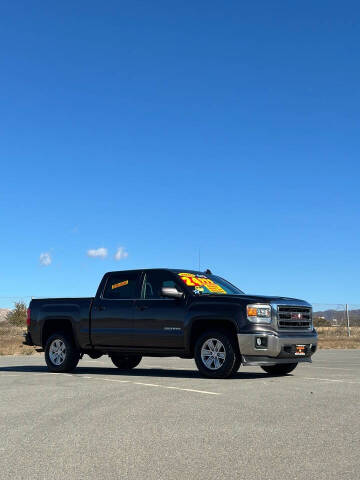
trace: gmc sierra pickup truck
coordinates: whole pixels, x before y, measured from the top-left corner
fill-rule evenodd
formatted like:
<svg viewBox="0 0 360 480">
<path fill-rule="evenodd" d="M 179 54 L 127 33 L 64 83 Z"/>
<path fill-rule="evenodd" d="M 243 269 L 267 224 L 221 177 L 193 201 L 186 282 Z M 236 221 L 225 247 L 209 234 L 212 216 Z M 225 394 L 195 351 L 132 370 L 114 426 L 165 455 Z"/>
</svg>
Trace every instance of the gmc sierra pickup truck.
<svg viewBox="0 0 360 480">
<path fill-rule="evenodd" d="M 27 330 L 24 343 L 40 347 L 39 351 L 45 351 L 46 364 L 51 372 L 67 372 L 74 370 L 84 353 L 95 359 L 105 354 L 109 355 L 115 366 L 122 370 L 128 370 L 136 367 L 144 356 L 178 356 L 182 358 L 194 358 L 201 375 L 213 378 L 225 378 L 235 373 L 241 364 L 259 366 L 268 373 L 274 375 L 285 375 L 293 371 L 299 362 L 311 362 L 311 357 L 317 348 L 317 335 L 312 322 L 312 306 L 305 301 L 291 298 L 248 295 L 224 279 L 208 271 L 204 272 L 188 270 L 162 269 L 153 269 L 109 272 L 105 274 L 94 298 L 35 299 L 31 301 L 28 311 Z"/>
</svg>

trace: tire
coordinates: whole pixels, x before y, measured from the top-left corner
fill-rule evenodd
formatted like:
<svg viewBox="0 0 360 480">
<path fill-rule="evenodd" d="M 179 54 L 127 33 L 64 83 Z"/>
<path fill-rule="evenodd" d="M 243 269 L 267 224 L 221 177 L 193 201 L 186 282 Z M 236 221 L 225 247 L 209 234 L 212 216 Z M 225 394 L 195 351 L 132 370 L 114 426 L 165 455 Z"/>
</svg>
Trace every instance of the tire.
<svg viewBox="0 0 360 480">
<path fill-rule="evenodd" d="M 73 341 L 70 336 L 62 332 L 58 332 L 50 336 L 46 342 L 45 351 L 45 358 L 48 369 L 52 372 L 59 373 L 69 372 L 75 369 L 80 359 L 80 353 L 76 348 Z"/>
<path fill-rule="evenodd" d="M 232 376 L 236 374 L 238 371 L 241 365 L 241 356 L 238 352 L 236 355 L 236 357 L 231 374 Z"/>
<path fill-rule="evenodd" d="M 234 373 L 234 368 L 238 367 L 238 355 L 235 343 L 230 334 L 226 332 L 218 331 L 208 331 L 199 336 L 196 342 L 194 352 L 194 356 L 197 367 L 201 375 L 210 378 L 227 378 Z M 213 356 L 215 352 L 217 355 Z"/>
<path fill-rule="evenodd" d="M 90 358 L 93 359 L 97 359 L 102 357 L 100 356 L 104 355 L 100 352 L 94 351 L 87 353 Z"/>
<path fill-rule="evenodd" d="M 262 366 L 261 368 L 266 372 L 269 374 L 276 376 L 283 376 L 288 374 L 294 370 L 297 367 L 298 363 L 290 363 L 288 364 L 279 364 L 267 366 Z"/>
<path fill-rule="evenodd" d="M 116 355 L 110 356 L 110 357 L 113 363 L 118 369 L 123 370 L 130 370 L 136 367 L 140 363 L 142 359 L 141 355 Z"/>
</svg>

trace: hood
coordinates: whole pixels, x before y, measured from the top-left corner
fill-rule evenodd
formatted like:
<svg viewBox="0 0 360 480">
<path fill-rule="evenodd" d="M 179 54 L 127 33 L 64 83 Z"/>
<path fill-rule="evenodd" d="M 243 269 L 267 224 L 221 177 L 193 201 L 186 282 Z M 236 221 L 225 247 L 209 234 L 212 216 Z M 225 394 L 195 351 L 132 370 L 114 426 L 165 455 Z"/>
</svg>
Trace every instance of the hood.
<svg viewBox="0 0 360 480">
<path fill-rule="evenodd" d="M 220 302 L 245 304 L 252 303 L 272 303 L 296 305 L 302 306 L 306 306 L 311 307 L 311 304 L 310 304 L 304 300 L 295 298 L 287 297 L 273 296 L 269 296 L 250 294 L 244 294 L 240 295 L 200 295 L 196 298 L 200 300 Z"/>
</svg>

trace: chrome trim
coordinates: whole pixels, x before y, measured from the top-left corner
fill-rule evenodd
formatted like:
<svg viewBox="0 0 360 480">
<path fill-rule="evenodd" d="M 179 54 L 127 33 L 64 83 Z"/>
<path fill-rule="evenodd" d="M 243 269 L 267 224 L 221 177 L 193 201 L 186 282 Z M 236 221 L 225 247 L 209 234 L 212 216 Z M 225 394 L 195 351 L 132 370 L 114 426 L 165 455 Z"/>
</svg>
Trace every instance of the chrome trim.
<svg viewBox="0 0 360 480">
<path fill-rule="evenodd" d="M 272 322 L 274 326 L 278 332 L 290 333 L 300 332 L 298 333 L 305 332 L 311 332 L 313 329 L 313 312 L 312 305 L 304 301 L 302 302 L 298 300 L 277 300 L 279 301 L 269 303 L 271 304 L 273 314 L 272 318 Z M 304 308 L 309 308 L 311 317 L 310 324 L 309 328 L 294 327 L 284 328 L 279 326 L 279 315 L 278 308 L 279 306 L 286 307 L 286 306 L 293 307 Z"/>
<path fill-rule="evenodd" d="M 247 366 L 259 366 L 276 365 L 281 364 L 298 363 L 302 363 L 306 362 L 308 363 L 312 363 L 311 357 L 300 357 L 297 359 L 273 359 L 269 357 L 261 356 L 242 356 L 242 365 Z"/>
<path fill-rule="evenodd" d="M 306 331 L 295 334 L 292 332 L 287 332 L 275 333 L 258 332 L 243 334 L 237 334 L 238 342 L 241 355 L 246 358 L 257 357 L 261 356 L 267 358 L 267 362 L 271 361 L 277 363 L 277 360 L 282 360 L 278 363 L 290 363 L 296 361 L 304 361 L 304 358 L 311 358 L 309 357 L 293 357 L 277 359 L 285 345 L 317 345 L 318 337 L 315 331 L 310 332 Z M 267 337 L 268 342 L 267 347 L 256 348 L 255 343 L 255 338 L 260 336 L 263 337 Z"/>
</svg>

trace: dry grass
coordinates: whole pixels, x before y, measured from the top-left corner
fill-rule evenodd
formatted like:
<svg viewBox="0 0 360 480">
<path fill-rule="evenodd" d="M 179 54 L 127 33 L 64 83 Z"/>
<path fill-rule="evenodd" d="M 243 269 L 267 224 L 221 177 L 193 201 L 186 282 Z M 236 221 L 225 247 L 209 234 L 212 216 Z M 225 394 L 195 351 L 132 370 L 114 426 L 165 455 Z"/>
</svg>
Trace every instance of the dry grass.
<svg viewBox="0 0 360 480">
<path fill-rule="evenodd" d="M 35 350 L 33 347 L 26 346 L 22 344 L 24 339 L 22 335 L 25 330 L 21 327 L 17 327 L 10 325 L 6 322 L 2 322 L 0 325 L 0 355 L 14 355 L 18 354 L 23 355 L 31 355 L 37 352 Z"/>
<path fill-rule="evenodd" d="M 320 349 L 360 349 L 360 326 L 351 327 L 351 337 L 348 336 L 346 327 L 317 327 L 317 331 L 319 336 L 319 345 L 318 345 Z"/>
</svg>

